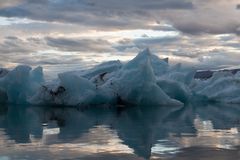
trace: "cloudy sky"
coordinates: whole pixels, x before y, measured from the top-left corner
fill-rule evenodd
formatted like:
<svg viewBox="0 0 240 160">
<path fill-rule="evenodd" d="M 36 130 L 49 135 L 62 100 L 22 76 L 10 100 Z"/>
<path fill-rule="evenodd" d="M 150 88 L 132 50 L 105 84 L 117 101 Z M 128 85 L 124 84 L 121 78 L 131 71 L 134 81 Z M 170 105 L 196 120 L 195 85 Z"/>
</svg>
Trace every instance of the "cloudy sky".
<svg viewBox="0 0 240 160">
<path fill-rule="evenodd" d="M 39 65 L 46 65 L 50 66 L 59 65 L 65 66 L 82 64 L 82 65 L 98 63 L 104 61 L 118 59 L 125 61 L 135 56 L 137 52 L 147 47 L 154 53 L 164 58 L 169 57 L 171 63 L 181 62 L 187 65 L 192 65 L 202 68 L 207 68 L 226 67 L 240 65 L 240 0 L 119 0 L 121 1 L 113 0 L 0 0 L 0 67 L 13 67 L 19 64 L 26 64 L 34 66 Z"/>
</svg>

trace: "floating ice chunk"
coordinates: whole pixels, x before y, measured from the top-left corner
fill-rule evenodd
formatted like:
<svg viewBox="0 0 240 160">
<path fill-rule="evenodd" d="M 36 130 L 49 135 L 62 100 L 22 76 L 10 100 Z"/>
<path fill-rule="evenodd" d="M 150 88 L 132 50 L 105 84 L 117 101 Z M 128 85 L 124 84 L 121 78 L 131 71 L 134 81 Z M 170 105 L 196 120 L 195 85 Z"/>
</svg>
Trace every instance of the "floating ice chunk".
<svg viewBox="0 0 240 160">
<path fill-rule="evenodd" d="M 30 74 L 31 68 L 32 67 L 22 65 L 17 67 L 11 71 L 5 76 L 1 78 L 0 79 L 0 90 L 6 94 L 8 102 L 13 103 L 27 103 L 27 98 L 32 95 L 32 93 L 36 92 L 36 91 L 40 85 L 40 81 L 42 81 L 43 77 L 42 71 L 41 68 L 37 68 L 38 72 L 36 72 L 36 70 L 31 73 Z M 32 77 L 31 79 L 31 75 L 35 75 Z"/>
<path fill-rule="evenodd" d="M 25 103 L 26 101 L 26 89 L 28 86 L 27 81 L 28 83 L 29 77 L 29 72 L 31 69 L 30 67 L 26 66 L 19 66 L 17 67 L 6 75 L 6 76 L 0 79 L 0 85 L 2 90 L 7 94 L 8 100 L 11 103 Z"/>
<path fill-rule="evenodd" d="M 238 74 L 234 75 L 232 73 L 228 72 L 215 72 L 211 78 L 207 80 L 203 81 L 198 81 L 196 86 L 192 89 L 199 95 L 205 96 L 208 100 L 212 101 L 228 103 L 240 103 L 240 97 L 238 96 L 240 92 L 240 76 L 239 78 Z"/>
</svg>

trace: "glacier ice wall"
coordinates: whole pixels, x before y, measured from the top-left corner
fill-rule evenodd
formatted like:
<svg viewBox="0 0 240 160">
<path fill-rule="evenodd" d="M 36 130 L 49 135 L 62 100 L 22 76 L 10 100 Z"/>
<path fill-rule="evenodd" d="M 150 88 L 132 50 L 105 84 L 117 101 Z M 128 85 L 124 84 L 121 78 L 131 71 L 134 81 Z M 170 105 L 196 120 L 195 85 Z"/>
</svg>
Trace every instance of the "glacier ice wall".
<svg viewBox="0 0 240 160">
<path fill-rule="evenodd" d="M 90 69 L 82 71 L 75 71 L 58 74 L 58 78 L 49 82 L 45 82 L 43 72 L 41 66 L 34 69 L 28 66 L 19 66 L 10 71 L 1 69 L 0 80 L 0 103 L 30 104 L 41 105 L 39 104 L 50 105 L 87 106 L 107 104 L 110 105 L 119 105 L 123 106 L 128 105 L 149 106 L 147 105 L 158 106 L 163 105 L 176 106 L 180 106 L 195 100 L 230 103 L 240 103 L 240 98 L 237 93 L 240 93 L 240 74 L 233 74 L 226 72 L 216 72 L 210 79 L 204 80 L 193 79 L 196 72 L 194 69 L 190 70 L 182 69 L 181 64 L 170 66 L 167 59 L 161 59 L 149 51 L 149 49 L 146 49 L 141 52 L 133 59 L 124 65 L 119 61 L 113 61 L 105 62 Z"/>
</svg>

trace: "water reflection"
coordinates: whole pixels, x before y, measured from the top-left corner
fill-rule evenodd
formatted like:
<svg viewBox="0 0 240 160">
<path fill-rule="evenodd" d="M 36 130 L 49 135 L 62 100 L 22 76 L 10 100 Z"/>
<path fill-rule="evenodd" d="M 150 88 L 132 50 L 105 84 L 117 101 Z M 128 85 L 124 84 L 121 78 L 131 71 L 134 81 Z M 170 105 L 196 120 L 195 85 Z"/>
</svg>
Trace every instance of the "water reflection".
<svg viewBox="0 0 240 160">
<path fill-rule="evenodd" d="M 0 158 L 15 159 L 95 159 L 168 159 L 192 159 L 195 155 L 196 150 L 200 154 L 212 153 L 216 156 L 223 153 L 229 159 L 230 154 L 235 159 L 240 158 L 240 153 L 239 149 L 240 143 L 240 107 L 232 105 L 212 105 L 208 104 L 200 105 L 199 104 L 180 108 L 164 107 L 131 107 L 123 109 L 103 108 L 97 107 L 93 109 L 57 108 L 47 108 L 43 106 L 38 107 L 30 106 L 2 106 L 0 110 Z M 213 158 L 212 154 L 209 159 Z"/>
</svg>

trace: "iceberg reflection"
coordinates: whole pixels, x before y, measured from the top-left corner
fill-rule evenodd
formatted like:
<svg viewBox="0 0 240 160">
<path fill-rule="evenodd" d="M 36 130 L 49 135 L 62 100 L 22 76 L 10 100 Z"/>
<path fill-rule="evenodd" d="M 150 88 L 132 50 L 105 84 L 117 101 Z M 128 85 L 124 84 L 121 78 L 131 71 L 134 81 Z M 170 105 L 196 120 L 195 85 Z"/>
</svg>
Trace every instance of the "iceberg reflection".
<svg viewBox="0 0 240 160">
<path fill-rule="evenodd" d="M 50 159 L 54 157 L 58 159 L 72 159 L 76 158 L 91 159 L 113 159 L 119 157 L 124 157 L 127 159 L 144 159 L 175 158 L 184 153 L 202 148 L 210 152 L 212 149 L 220 151 L 224 150 L 238 153 L 240 144 L 240 133 L 239 135 L 240 121 L 239 117 L 240 111 L 239 106 L 231 105 L 219 105 L 203 104 L 205 105 L 186 106 L 181 108 L 177 107 L 133 107 L 118 109 L 120 108 L 95 108 L 78 110 L 75 108 L 55 108 L 12 106 L 6 106 L 9 109 L 0 111 L 0 152 L 2 156 L 9 157 L 10 159 L 14 157 L 27 159 L 38 158 Z"/>
</svg>

